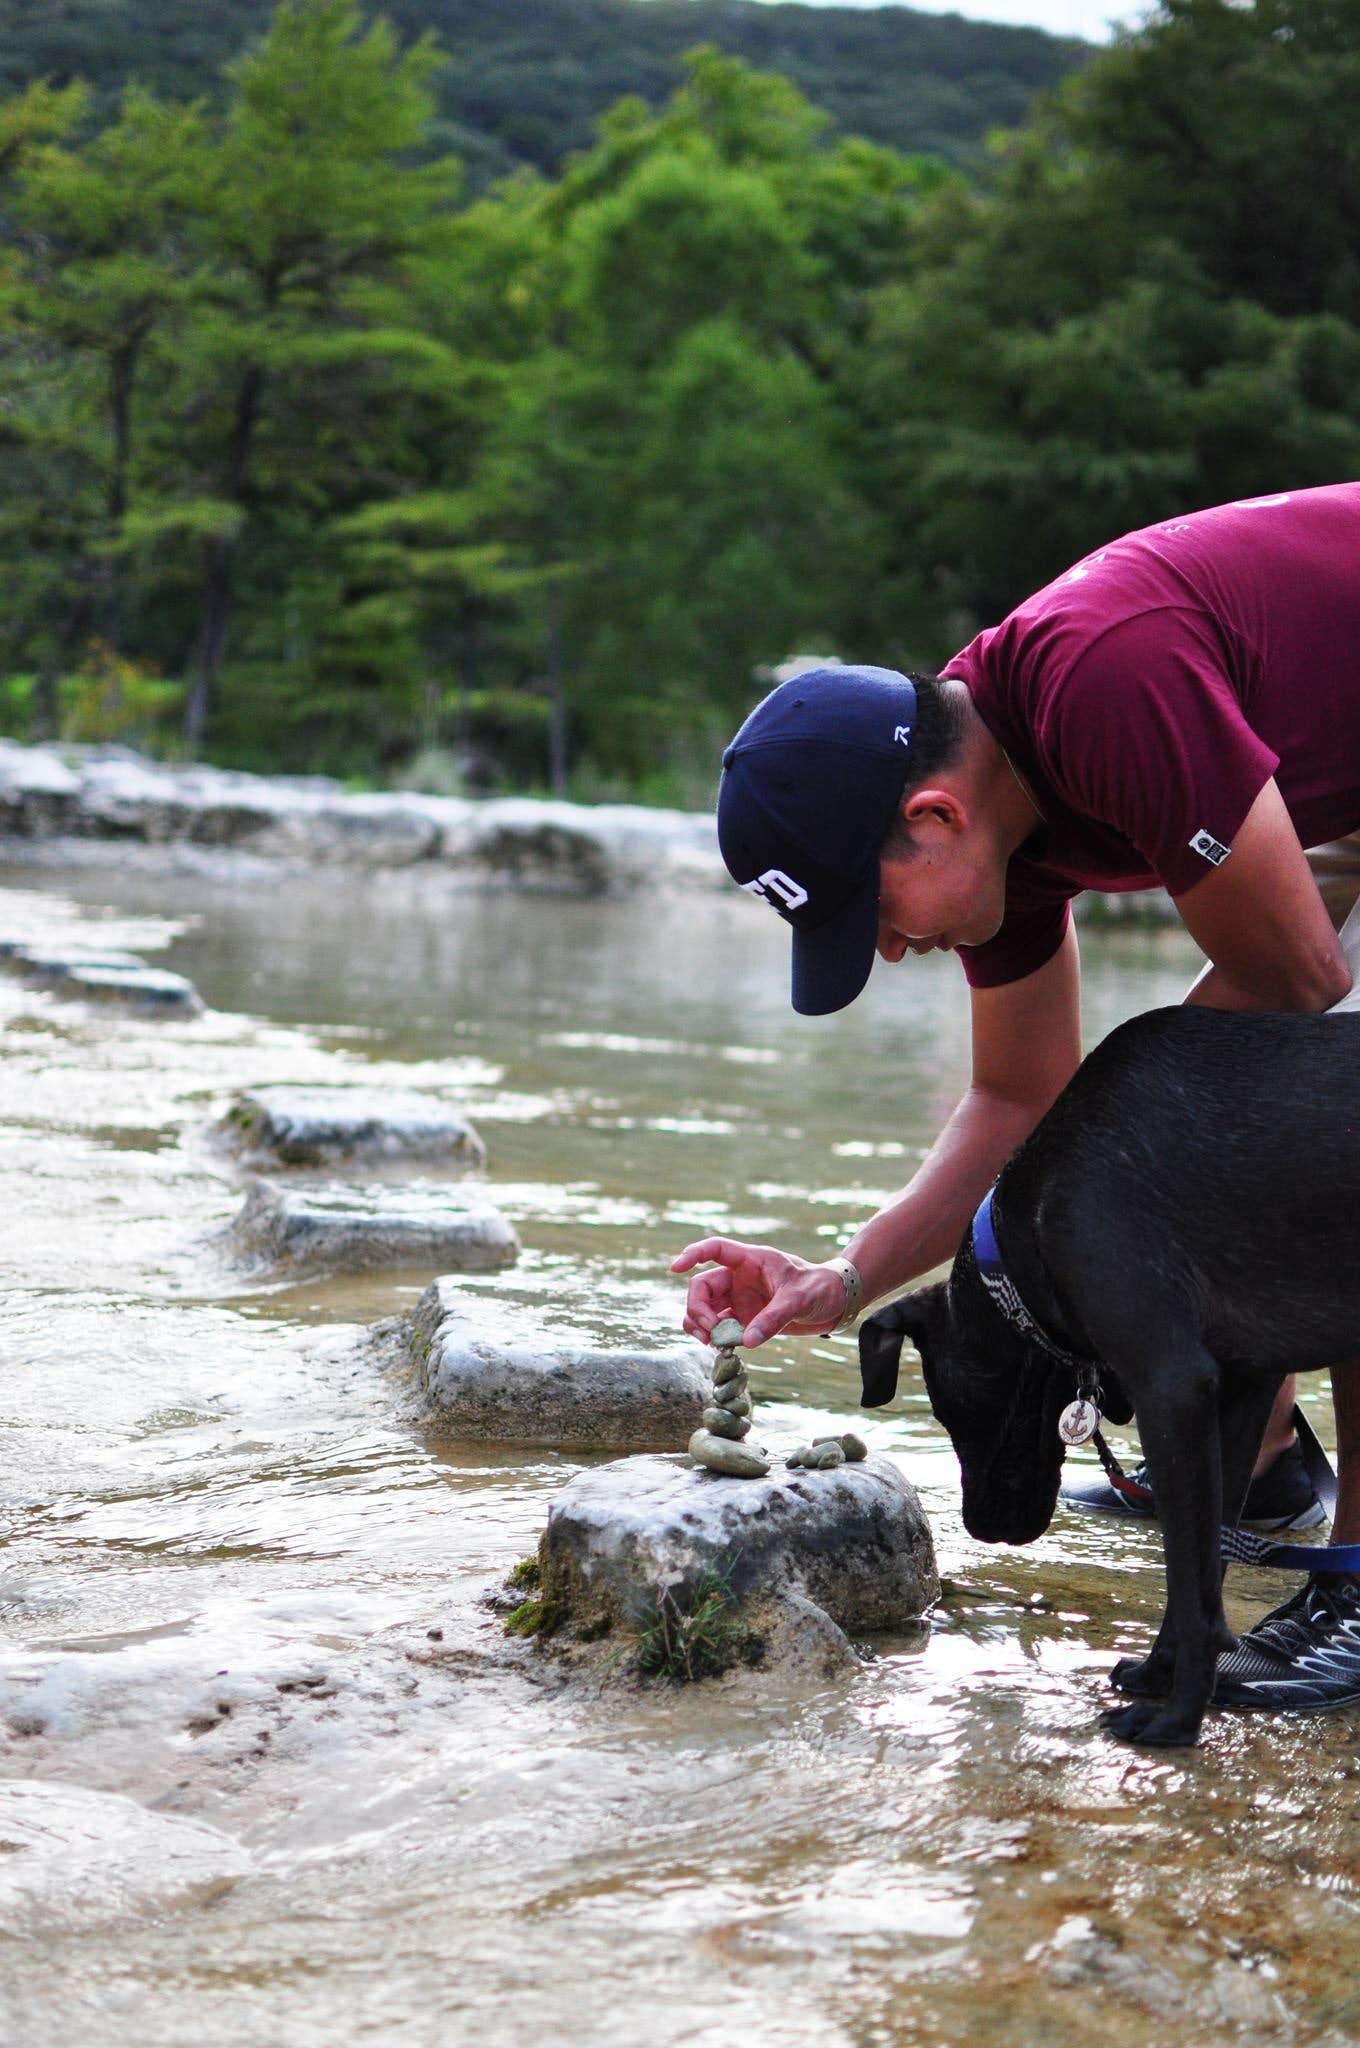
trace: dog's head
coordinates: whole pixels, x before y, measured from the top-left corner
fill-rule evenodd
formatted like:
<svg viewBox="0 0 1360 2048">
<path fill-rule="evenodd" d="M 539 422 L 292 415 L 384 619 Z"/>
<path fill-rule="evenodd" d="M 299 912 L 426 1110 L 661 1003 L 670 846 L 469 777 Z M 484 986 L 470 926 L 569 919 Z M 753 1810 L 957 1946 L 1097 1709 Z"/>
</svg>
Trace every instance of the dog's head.
<svg viewBox="0 0 1360 2048">
<path fill-rule="evenodd" d="M 963 1520 L 970 1534 L 984 1542 L 1030 1543 L 1047 1530 L 1056 1504 L 1065 1449 L 1058 1431 L 1058 1417 L 1076 1392 L 1075 1374 L 1013 1328 L 985 1297 L 974 1272 L 970 1288 L 957 1260 L 954 1279 L 912 1293 L 874 1313 L 861 1325 L 859 1340 L 866 1406 L 878 1406 L 893 1395 L 902 1340 L 909 1337 L 921 1355 L 926 1388 L 933 1411 L 952 1440 L 961 1467 Z"/>
</svg>

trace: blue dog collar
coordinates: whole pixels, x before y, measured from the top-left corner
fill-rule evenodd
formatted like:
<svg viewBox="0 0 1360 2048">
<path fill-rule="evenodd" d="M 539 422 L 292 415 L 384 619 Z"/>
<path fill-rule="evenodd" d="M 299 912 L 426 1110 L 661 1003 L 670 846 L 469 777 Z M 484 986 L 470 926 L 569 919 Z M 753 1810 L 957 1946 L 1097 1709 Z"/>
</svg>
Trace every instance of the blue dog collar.
<svg viewBox="0 0 1360 2048">
<path fill-rule="evenodd" d="M 1081 1377 L 1084 1391 L 1087 1382 L 1094 1382 L 1094 1367 L 1091 1361 L 1079 1357 L 1056 1344 L 1031 1315 L 1006 1270 L 997 1239 L 993 1215 L 995 1182 L 975 1212 L 971 1226 L 974 1257 L 984 1288 L 1007 1321 L 1027 1338 L 1060 1363 L 1075 1368 Z"/>
</svg>

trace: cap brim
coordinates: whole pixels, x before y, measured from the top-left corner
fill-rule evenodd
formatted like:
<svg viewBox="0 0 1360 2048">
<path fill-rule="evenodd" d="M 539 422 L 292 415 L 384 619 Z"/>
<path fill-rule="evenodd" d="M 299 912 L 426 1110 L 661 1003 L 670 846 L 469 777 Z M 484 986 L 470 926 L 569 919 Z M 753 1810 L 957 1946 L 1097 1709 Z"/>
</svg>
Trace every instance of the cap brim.
<svg viewBox="0 0 1360 2048">
<path fill-rule="evenodd" d="M 810 931 L 794 927 L 792 954 L 792 1007 L 801 1015 L 818 1016 L 833 1013 L 852 1003 L 867 984 L 875 956 L 878 928 L 878 876 L 876 867 L 856 892 L 834 916 Z"/>
</svg>

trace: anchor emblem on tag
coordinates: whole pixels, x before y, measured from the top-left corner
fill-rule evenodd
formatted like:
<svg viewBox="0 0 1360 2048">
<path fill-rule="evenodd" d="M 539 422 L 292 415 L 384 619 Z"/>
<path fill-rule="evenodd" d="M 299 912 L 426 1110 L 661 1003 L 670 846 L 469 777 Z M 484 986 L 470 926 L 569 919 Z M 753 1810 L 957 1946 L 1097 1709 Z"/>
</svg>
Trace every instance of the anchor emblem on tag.
<svg viewBox="0 0 1360 2048">
<path fill-rule="evenodd" d="M 1069 1446 L 1079 1446 L 1089 1442 L 1099 1427 L 1101 1419 L 1100 1412 L 1093 1401 L 1086 1398 L 1079 1398 L 1072 1401 L 1062 1412 L 1058 1420 L 1058 1433 L 1062 1441 Z"/>
</svg>

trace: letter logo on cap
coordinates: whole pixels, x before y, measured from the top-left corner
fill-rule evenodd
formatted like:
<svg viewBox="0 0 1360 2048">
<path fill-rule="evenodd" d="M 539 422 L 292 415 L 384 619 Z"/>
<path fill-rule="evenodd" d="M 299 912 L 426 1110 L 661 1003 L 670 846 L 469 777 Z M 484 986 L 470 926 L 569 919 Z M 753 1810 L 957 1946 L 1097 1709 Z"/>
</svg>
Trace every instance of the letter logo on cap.
<svg viewBox="0 0 1360 2048">
<path fill-rule="evenodd" d="M 768 902 L 777 910 L 797 910 L 809 901 L 809 892 L 782 870 L 771 868 L 752 881 L 741 885 L 744 890 Z"/>
</svg>

